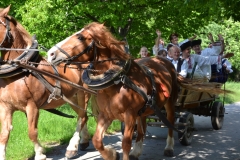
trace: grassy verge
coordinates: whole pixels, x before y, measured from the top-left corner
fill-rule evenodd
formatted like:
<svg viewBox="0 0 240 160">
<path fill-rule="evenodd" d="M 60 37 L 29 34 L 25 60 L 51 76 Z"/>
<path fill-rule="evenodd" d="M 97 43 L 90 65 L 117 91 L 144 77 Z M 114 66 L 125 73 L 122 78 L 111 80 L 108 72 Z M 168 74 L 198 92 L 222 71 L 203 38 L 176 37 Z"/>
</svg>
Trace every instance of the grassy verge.
<svg viewBox="0 0 240 160">
<path fill-rule="evenodd" d="M 74 132 L 76 127 L 77 118 L 70 119 L 58 116 L 43 110 L 41 110 L 39 120 L 38 127 L 39 139 L 42 144 L 51 143 L 56 144 L 61 144 L 68 143 Z M 32 142 L 28 139 L 27 119 L 24 113 L 18 111 L 14 113 L 13 120 L 13 130 L 11 131 L 10 138 L 8 143 L 6 156 L 7 160 L 26 160 L 26 157 L 32 157 L 34 154 L 34 148 Z M 90 117 L 88 122 L 88 126 L 90 134 L 93 135 L 95 131 L 96 126 L 96 122 L 94 118 Z M 77 116 L 77 114 L 70 108 L 68 104 L 66 104 L 58 108 L 62 111 L 67 114 Z M 120 129 L 120 122 L 115 120 L 106 132 L 111 133 Z M 47 148 L 45 149 L 48 151 L 51 149 Z"/>
<path fill-rule="evenodd" d="M 41 109 L 38 127 L 39 135 L 39 139 L 42 144 L 47 143 L 45 142 L 52 143 L 60 143 L 58 144 L 68 143 L 71 137 L 74 132 L 76 124 L 76 118 L 72 119 L 64 118 L 47 112 Z M 13 118 L 13 127 L 14 125 L 13 131 L 11 131 L 10 139 L 7 148 L 7 160 L 23 160 L 34 155 L 34 149 L 32 144 L 28 137 L 27 126 L 27 120 L 25 114 L 21 112 L 15 112 Z M 229 90 L 235 91 L 235 94 L 229 94 L 225 96 L 225 104 L 228 104 L 240 101 L 240 97 L 237 95 L 240 95 L 240 83 L 228 82 L 225 87 Z M 90 117 L 88 123 L 88 128 L 91 135 L 93 135 L 96 127 L 96 123 L 93 117 Z M 112 125 L 109 127 L 108 132 L 109 133 L 120 130 L 120 121 L 114 121 Z M 66 105 L 62 105 L 59 109 L 65 113 L 77 116 L 75 112 Z"/>
<path fill-rule="evenodd" d="M 240 102 L 240 95 L 239 97 L 240 93 L 240 83 L 232 82 L 227 82 L 225 85 L 225 89 L 228 90 L 235 92 L 232 94 L 226 94 L 224 100 L 225 104 L 230 104 L 236 102 Z M 220 97 L 223 99 L 223 96 Z"/>
</svg>

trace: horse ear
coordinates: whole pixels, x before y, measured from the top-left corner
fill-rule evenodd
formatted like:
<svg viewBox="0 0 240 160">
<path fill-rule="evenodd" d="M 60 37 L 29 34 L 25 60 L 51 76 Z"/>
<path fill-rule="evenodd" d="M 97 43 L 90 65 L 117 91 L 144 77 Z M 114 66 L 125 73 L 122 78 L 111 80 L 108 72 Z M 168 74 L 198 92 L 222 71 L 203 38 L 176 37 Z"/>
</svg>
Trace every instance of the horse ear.
<svg viewBox="0 0 240 160">
<path fill-rule="evenodd" d="M 0 16 L 6 17 L 8 14 L 10 10 L 10 6 L 11 6 L 10 4 L 7 8 L 3 9 L 1 13 L 0 12 Z"/>
<path fill-rule="evenodd" d="M 105 26 L 106 22 L 104 22 L 103 21 L 102 26 Z"/>
</svg>

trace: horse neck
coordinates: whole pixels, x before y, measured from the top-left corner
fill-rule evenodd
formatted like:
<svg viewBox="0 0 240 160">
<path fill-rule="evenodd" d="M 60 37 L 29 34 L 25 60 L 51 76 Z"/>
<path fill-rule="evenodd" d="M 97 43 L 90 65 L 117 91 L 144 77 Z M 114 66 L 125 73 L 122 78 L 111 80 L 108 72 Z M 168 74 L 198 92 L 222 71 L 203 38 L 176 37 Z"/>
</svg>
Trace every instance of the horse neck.
<svg viewBox="0 0 240 160">
<path fill-rule="evenodd" d="M 6 45 L 6 48 L 11 49 L 26 49 L 28 46 L 27 42 L 25 42 L 21 35 L 18 33 L 16 33 L 12 35 L 15 35 L 14 40 L 12 44 Z M 12 50 L 8 51 L 2 51 L 2 52 L 1 56 L 3 60 L 10 60 L 14 59 L 22 54 L 25 51 L 17 51 Z"/>
<path fill-rule="evenodd" d="M 100 61 L 98 62 L 105 61 L 101 63 L 94 63 L 94 67 L 95 69 L 105 71 L 111 68 L 113 64 L 111 60 L 109 59 L 113 59 L 117 57 L 112 56 L 112 54 L 110 54 L 110 50 L 104 49 L 99 49 L 98 52 L 98 56 L 96 58 L 97 61 Z"/>
<path fill-rule="evenodd" d="M 52 74 L 59 75 L 60 77 L 70 81 L 74 83 L 80 83 L 81 79 L 82 70 L 80 70 L 81 67 L 77 65 L 71 65 L 66 67 L 66 69 L 65 70 L 64 65 L 55 66 L 55 69 L 53 69 L 53 67 L 44 57 L 40 56 L 39 57 L 37 61 L 36 60 L 37 65 L 38 63 L 37 68 L 41 70 Z M 53 78 L 47 77 L 49 82 L 52 84 L 56 83 L 55 82 L 55 79 Z M 65 85 L 67 84 L 62 83 Z"/>
</svg>

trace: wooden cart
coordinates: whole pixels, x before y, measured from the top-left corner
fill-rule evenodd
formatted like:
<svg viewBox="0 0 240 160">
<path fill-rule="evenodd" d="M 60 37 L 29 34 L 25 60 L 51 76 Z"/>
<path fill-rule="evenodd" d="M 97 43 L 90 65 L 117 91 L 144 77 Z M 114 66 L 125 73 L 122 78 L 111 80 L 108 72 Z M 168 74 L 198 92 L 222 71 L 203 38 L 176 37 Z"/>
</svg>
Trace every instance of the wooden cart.
<svg viewBox="0 0 240 160">
<path fill-rule="evenodd" d="M 194 119 L 193 115 L 211 117 L 211 121 L 213 129 L 218 130 L 222 128 L 224 117 L 225 110 L 224 105 L 224 99 L 220 100 L 219 96 L 217 95 L 210 94 L 205 92 L 199 92 L 182 89 L 180 92 L 177 102 L 175 106 L 175 127 L 176 127 L 180 130 L 184 129 L 187 131 L 184 133 L 178 133 L 178 137 L 179 141 L 182 145 L 190 145 L 192 141 L 194 128 Z M 148 126 L 159 127 L 165 127 L 165 125 L 161 122 L 157 116 L 149 116 L 147 120 L 147 124 Z M 123 134 L 124 132 L 124 125 L 122 122 L 121 126 L 121 130 Z M 163 113 L 166 114 L 165 110 L 162 110 Z M 133 134 L 136 135 L 136 133 Z"/>
<path fill-rule="evenodd" d="M 208 117 L 207 116 L 211 117 L 211 121 L 213 129 L 218 130 L 222 128 L 224 117 L 225 110 L 224 105 L 224 100 L 220 101 L 219 95 L 215 95 L 204 92 L 188 91 L 190 90 L 183 89 L 180 93 L 177 102 L 175 106 L 175 118 L 176 120 L 175 125 L 179 130 L 184 129 L 187 131 L 184 133 L 178 133 L 178 138 L 181 144 L 184 145 L 190 145 L 192 140 L 194 128 L 194 119 L 193 115 L 204 116 Z M 150 119 L 147 123 L 148 126 L 164 126 L 164 124 L 163 123 L 159 121 L 158 117 L 154 116 L 149 116 L 148 118 Z M 157 122 L 154 122 L 150 120 L 153 119 L 157 120 Z M 163 112 L 165 112 L 164 109 Z"/>
</svg>

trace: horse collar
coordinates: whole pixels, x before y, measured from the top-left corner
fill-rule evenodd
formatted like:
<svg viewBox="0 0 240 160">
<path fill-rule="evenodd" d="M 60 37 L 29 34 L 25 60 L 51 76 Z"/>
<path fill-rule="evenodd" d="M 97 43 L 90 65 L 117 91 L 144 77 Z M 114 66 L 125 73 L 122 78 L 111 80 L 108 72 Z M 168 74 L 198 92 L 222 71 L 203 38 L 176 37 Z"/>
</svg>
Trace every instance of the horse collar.
<svg viewBox="0 0 240 160">
<path fill-rule="evenodd" d="M 88 70 L 83 71 L 82 78 L 83 82 L 88 85 L 88 87 L 94 90 L 99 90 L 107 88 L 115 84 L 117 84 L 122 81 L 121 80 L 122 76 L 126 74 L 128 71 L 131 65 L 131 61 L 130 59 L 126 61 L 119 61 L 117 65 L 119 69 L 118 70 L 110 69 L 103 73 L 103 74 L 95 76 L 91 74 L 91 71 L 88 71 L 91 69 L 93 69 L 93 65 L 91 63 L 88 67 Z"/>
<path fill-rule="evenodd" d="M 1 65 L 0 68 L 0 78 L 5 78 L 12 77 L 26 71 L 23 71 L 25 70 L 20 67 L 15 63 L 8 63 L 8 62 L 6 63 Z M 36 62 L 39 57 L 39 52 L 37 51 L 26 51 L 24 52 L 20 55 L 13 60 L 22 60 Z M 34 41 L 31 47 L 30 48 L 30 49 L 34 49 L 38 47 L 38 45 L 37 41 Z"/>
</svg>

